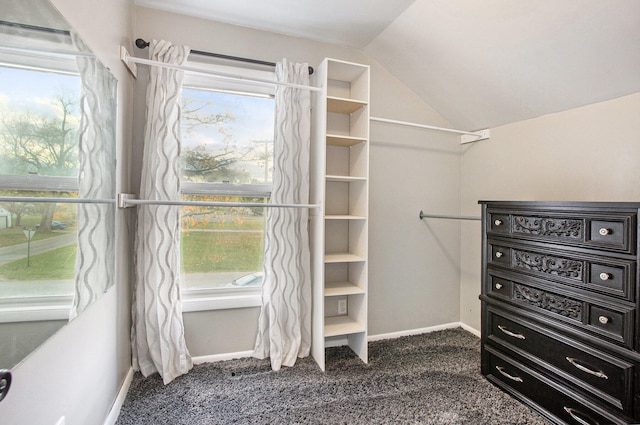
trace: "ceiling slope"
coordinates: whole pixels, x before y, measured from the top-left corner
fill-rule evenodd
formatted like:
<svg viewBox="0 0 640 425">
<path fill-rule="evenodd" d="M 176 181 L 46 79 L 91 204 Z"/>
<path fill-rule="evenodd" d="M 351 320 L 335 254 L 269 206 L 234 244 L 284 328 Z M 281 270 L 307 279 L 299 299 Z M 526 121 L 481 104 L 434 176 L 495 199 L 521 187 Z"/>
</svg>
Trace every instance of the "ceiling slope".
<svg viewBox="0 0 640 425">
<path fill-rule="evenodd" d="M 346 46 L 361 48 L 371 41 L 411 4 L 415 0 L 239 0 L 235 1 L 223 0 L 135 0 L 136 5 L 151 8 L 262 30 Z"/>
<path fill-rule="evenodd" d="M 457 127 L 470 130 L 492 127 L 610 99 L 640 91 L 640 0 L 544 0 L 528 1 L 506 0 L 417 0 L 364 50 L 415 91 L 418 95 Z"/>
<path fill-rule="evenodd" d="M 294 36 L 358 48 L 379 62 L 456 127 L 468 130 L 487 128 L 611 99 L 640 91 L 640 0 L 295 0 L 136 0 L 137 5 Z"/>
</svg>

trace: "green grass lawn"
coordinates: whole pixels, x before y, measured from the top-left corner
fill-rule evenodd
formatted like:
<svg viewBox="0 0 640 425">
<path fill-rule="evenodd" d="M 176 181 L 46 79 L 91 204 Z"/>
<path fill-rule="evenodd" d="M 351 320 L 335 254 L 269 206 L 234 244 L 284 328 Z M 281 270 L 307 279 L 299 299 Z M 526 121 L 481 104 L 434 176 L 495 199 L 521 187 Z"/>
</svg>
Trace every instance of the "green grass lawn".
<svg viewBox="0 0 640 425">
<path fill-rule="evenodd" d="M 264 219 L 261 217 L 245 217 L 240 220 L 234 221 L 230 219 L 217 220 L 204 218 L 195 218 L 191 226 L 187 227 L 187 229 L 191 228 L 195 230 L 200 229 L 231 230 L 262 230 L 264 227 Z"/>
<path fill-rule="evenodd" d="M 31 256 L 29 262 L 29 266 L 27 266 L 27 259 L 22 259 L 0 266 L 0 275 L 9 280 L 11 280 L 74 279 L 75 260 L 77 249 L 76 244 L 56 249 L 40 254 Z"/>
<path fill-rule="evenodd" d="M 201 272 L 242 271 L 253 271 L 261 268 L 263 256 L 263 232 L 245 233 L 205 232 L 182 232 L 181 239 L 182 272 L 186 273 Z"/>
<path fill-rule="evenodd" d="M 241 271 L 252 271 L 260 269 L 262 265 L 264 244 L 262 232 L 237 233 L 229 232 L 183 232 L 181 235 L 182 273 Z M 26 259 L 19 260 L 0 266 L 0 277 L 11 280 L 73 279 L 77 246 L 74 244 L 40 254 L 31 256 L 29 268 Z"/>
</svg>

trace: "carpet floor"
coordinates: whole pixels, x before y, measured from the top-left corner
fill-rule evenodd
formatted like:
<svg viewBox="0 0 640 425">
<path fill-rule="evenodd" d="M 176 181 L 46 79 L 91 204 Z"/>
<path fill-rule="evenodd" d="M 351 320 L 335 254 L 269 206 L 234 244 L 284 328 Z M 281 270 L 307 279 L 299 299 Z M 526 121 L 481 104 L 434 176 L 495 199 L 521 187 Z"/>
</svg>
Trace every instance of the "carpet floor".
<svg viewBox="0 0 640 425">
<path fill-rule="evenodd" d="M 322 373 L 311 358 L 300 359 L 294 367 L 272 373 L 269 362 L 251 358 L 196 365 L 191 372 L 164 386 L 158 374 L 145 378 L 136 372 L 116 425 L 169 424 L 173 425 L 244 424 L 472 424 L 534 425 L 546 423 L 543 419 L 484 379 L 480 373 L 480 342 L 477 337 L 459 328 L 420 335 L 369 343 L 369 364 L 362 363 L 347 347 L 327 348 L 327 371 Z"/>
</svg>

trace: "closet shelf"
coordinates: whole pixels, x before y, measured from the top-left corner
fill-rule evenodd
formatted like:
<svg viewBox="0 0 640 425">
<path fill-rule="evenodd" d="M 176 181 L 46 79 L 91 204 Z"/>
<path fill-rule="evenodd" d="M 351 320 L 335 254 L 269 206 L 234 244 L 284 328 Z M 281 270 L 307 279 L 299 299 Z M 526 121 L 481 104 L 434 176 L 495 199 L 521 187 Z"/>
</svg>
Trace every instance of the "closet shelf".
<svg viewBox="0 0 640 425">
<path fill-rule="evenodd" d="M 336 113 L 345 114 L 350 114 L 354 112 L 367 105 L 369 102 L 363 101 L 350 99 L 330 96 L 327 96 L 327 111 Z"/>
<path fill-rule="evenodd" d="M 366 220 L 366 216 L 346 215 L 325 215 L 325 219 L 328 220 Z"/>
<path fill-rule="evenodd" d="M 346 253 L 341 253 L 337 254 L 326 254 L 324 258 L 324 263 L 339 263 L 360 262 L 364 262 L 365 258 L 357 255 Z"/>
<path fill-rule="evenodd" d="M 353 182 L 364 182 L 368 181 L 366 177 L 353 176 L 335 175 L 326 175 L 326 181 L 331 182 L 344 182 L 348 183 Z"/>
<path fill-rule="evenodd" d="M 327 145 L 335 146 L 348 147 L 354 146 L 367 141 L 367 139 L 360 137 L 348 136 L 333 134 L 326 134 L 326 141 Z"/>
<path fill-rule="evenodd" d="M 366 293 L 364 289 L 350 282 L 326 282 L 324 292 L 325 296 L 337 296 L 358 295 Z"/>
<path fill-rule="evenodd" d="M 364 332 L 366 331 L 365 327 L 348 316 L 334 316 L 325 318 L 324 335 L 326 337 L 330 337 Z"/>
</svg>

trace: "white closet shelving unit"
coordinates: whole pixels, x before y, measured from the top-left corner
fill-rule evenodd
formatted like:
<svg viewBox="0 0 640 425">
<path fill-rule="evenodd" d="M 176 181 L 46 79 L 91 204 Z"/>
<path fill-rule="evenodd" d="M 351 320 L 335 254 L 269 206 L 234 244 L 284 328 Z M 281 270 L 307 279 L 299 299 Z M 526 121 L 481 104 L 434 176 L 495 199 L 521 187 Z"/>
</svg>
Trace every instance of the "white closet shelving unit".
<svg viewBox="0 0 640 425">
<path fill-rule="evenodd" d="M 312 133 L 311 180 L 311 202 L 322 206 L 311 213 L 311 236 L 313 291 L 313 331 L 312 354 L 321 369 L 325 371 L 325 347 L 330 343 L 346 342 L 362 361 L 367 362 L 367 301 L 369 149 L 369 66 L 326 58 L 315 72 L 316 83 L 323 91 L 314 94 Z M 346 301 L 346 312 L 340 311 L 338 306 Z"/>
</svg>

